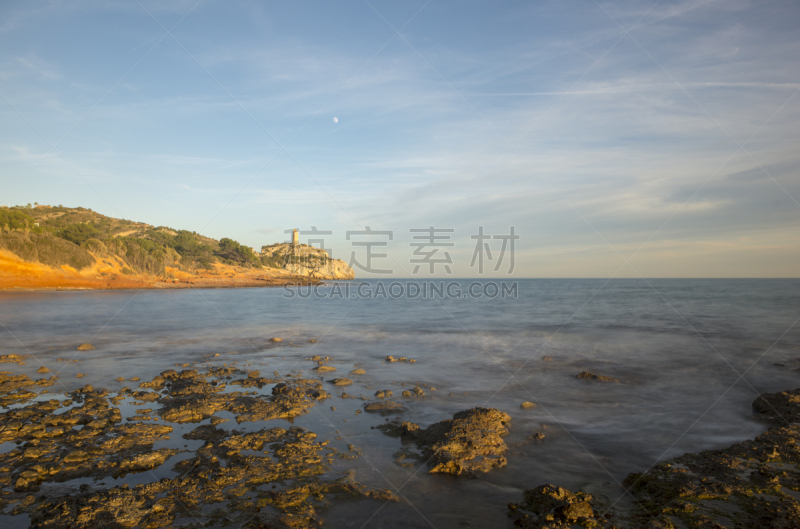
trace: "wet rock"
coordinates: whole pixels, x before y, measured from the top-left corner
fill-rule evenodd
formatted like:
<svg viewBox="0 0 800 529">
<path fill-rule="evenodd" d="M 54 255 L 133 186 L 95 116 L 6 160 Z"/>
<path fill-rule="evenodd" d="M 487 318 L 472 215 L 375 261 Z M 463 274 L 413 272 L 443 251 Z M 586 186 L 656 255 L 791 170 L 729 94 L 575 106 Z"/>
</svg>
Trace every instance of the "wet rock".
<svg viewBox="0 0 800 529">
<path fill-rule="evenodd" d="M 138 401 L 147 402 L 153 402 L 159 399 L 161 396 L 159 393 L 140 390 L 130 392 L 130 396 Z"/>
<path fill-rule="evenodd" d="M 351 371 L 350 374 L 355 375 L 362 375 L 366 374 L 366 371 L 363 369 L 359 368 Z"/>
<path fill-rule="evenodd" d="M 80 345 L 77 348 L 78 351 L 84 351 L 93 350 L 96 348 L 95 347 L 88 343 L 84 343 Z"/>
<path fill-rule="evenodd" d="M 44 387 L 53 385 L 57 381 L 57 377 L 52 376 L 48 379 L 40 379 L 35 381 L 26 375 L 15 375 L 8 372 L 3 372 L 0 376 L 0 406 L 7 406 L 11 404 L 24 402 L 36 396 L 36 393 L 28 390 L 29 387 Z"/>
<path fill-rule="evenodd" d="M 167 463 L 179 450 L 168 448 L 154 449 L 154 443 L 167 440 L 173 428 L 164 424 L 123 423 L 119 408 L 111 406 L 128 396 L 140 402 L 159 402 L 163 419 L 173 413 L 206 416 L 207 411 L 219 409 L 237 414 L 237 421 L 295 417 L 328 396 L 319 380 L 288 379 L 275 385 L 270 396 L 220 391 L 225 385 L 210 379 L 215 373 L 227 377 L 236 372 L 233 368 L 200 374 L 193 370 L 164 372 L 161 376 L 166 390 L 161 394 L 152 391 L 123 389 L 118 396 L 88 385 L 68 393 L 69 399 L 42 401 L 0 413 L 0 442 L 15 441 L 22 444 L 0 455 L 0 509 L 12 501 L 15 513 L 27 513 L 33 527 L 71 527 L 75 529 L 98 529 L 102 527 L 166 527 L 188 517 L 206 526 L 245 526 L 256 516 L 264 527 L 318 527 L 321 521 L 315 512 L 335 498 L 373 498 L 383 501 L 395 499 L 391 492 L 364 487 L 353 480 L 352 475 L 333 481 L 321 478 L 321 474 L 330 470 L 319 453 L 329 442 L 313 442 L 317 435 L 297 427 L 242 433 L 215 428 L 223 419 L 210 415 L 212 425 L 199 426 L 184 436 L 206 442 L 189 458 L 175 464 L 176 477 L 131 487 L 123 486 L 106 489 L 97 483 L 106 476 L 118 478 L 132 472 L 146 472 Z M 50 487 L 46 494 L 30 495 L 47 482 L 66 482 L 80 478 L 94 478 L 94 485 L 81 487 L 79 491 Z M 29 377 L 5 380 L 10 384 L 30 384 Z M 358 457 L 358 450 L 349 446 L 344 459 Z M 258 487 L 270 483 L 280 483 L 280 489 Z M 139 418 L 152 410 L 138 409 Z"/>
<path fill-rule="evenodd" d="M 553 357 L 545 355 L 545 356 L 542 357 L 542 360 L 546 362 L 551 362 L 553 361 Z"/>
<path fill-rule="evenodd" d="M 389 398 L 393 396 L 393 392 L 390 390 L 378 390 L 374 395 L 375 397 L 380 398 Z"/>
<path fill-rule="evenodd" d="M 205 403 L 191 404 L 189 403 L 174 405 L 162 410 L 160 414 L 163 419 L 170 422 L 181 423 L 200 422 L 211 416 L 222 408 L 222 403 L 218 403 L 203 402 Z"/>
<path fill-rule="evenodd" d="M 403 447 L 401 450 L 393 454 L 395 464 L 402 467 L 413 467 L 417 463 L 424 459 L 422 455 L 411 450 L 407 447 Z"/>
<path fill-rule="evenodd" d="M 755 412 L 762 418 L 781 424 L 786 424 L 800 422 L 800 389 L 789 391 L 785 391 L 777 393 L 765 393 L 756 398 L 752 405 Z"/>
<path fill-rule="evenodd" d="M 536 404 L 532 402 L 526 401 L 522 403 L 521 402 L 520 408 L 523 409 L 530 409 L 536 407 Z"/>
<path fill-rule="evenodd" d="M 669 527 L 676 516 L 688 527 L 712 527 L 729 526 L 724 520 L 736 520 L 738 527 L 760 527 L 783 528 L 796 527 L 800 514 L 800 503 L 792 492 L 800 487 L 800 425 L 795 424 L 784 427 L 774 427 L 754 439 L 735 444 L 726 449 L 687 454 L 659 464 L 645 472 L 630 474 L 623 482 L 641 503 L 642 508 L 634 510 L 632 517 L 637 526 Z"/>
<path fill-rule="evenodd" d="M 164 448 L 135 456 L 122 462 L 119 467 L 119 471 L 123 473 L 128 472 L 137 472 L 154 469 L 160 466 L 170 457 L 178 452 L 178 450 L 172 450 Z"/>
<path fill-rule="evenodd" d="M 139 384 L 139 388 L 147 388 L 152 389 L 159 390 L 163 388 L 165 383 L 165 379 L 161 376 L 157 375 L 149 382 L 142 382 Z"/>
<path fill-rule="evenodd" d="M 510 513 L 515 519 L 514 525 L 518 527 L 533 529 L 549 527 L 560 527 L 562 523 L 567 524 L 581 523 L 581 525 L 593 526 L 598 524 L 591 504 L 592 496 L 582 492 L 574 493 L 565 488 L 546 484 L 523 492 L 523 502 L 509 504 Z M 552 525 L 554 521 L 557 525 Z"/>
<path fill-rule="evenodd" d="M 405 357 L 395 357 L 391 355 L 389 355 L 385 357 L 385 361 L 389 363 L 398 362 L 402 362 L 415 363 L 416 361 L 417 360 L 407 358 Z"/>
<path fill-rule="evenodd" d="M 274 338 L 270 338 L 270 342 L 277 343 L 282 342 L 283 340 L 283 338 L 277 337 L 272 337 Z"/>
<path fill-rule="evenodd" d="M 329 381 L 329 382 L 337 386 L 348 386 L 353 384 L 353 380 L 346 378 L 336 378 Z"/>
<path fill-rule="evenodd" d="M 167 380 L 175 380 L 178 378 L 178 374 L 176 370 L 172 369 L 170 369 L 160 373 L 160 376 Z"/>
<path fill-rule="evenodd" d="M 313 369 L 315 372 L 320 373 L 331 372 L 336 370 L 336 368 L 331 366 L 323 365 L 319 365 Z"/>
<path fill-rule="evenodd" d="M 25 490 L 38 490 L 42 481 L 64 481 L 89 476 L 100 477 L 133 471 L 145 470 L 143 461 L 151 457 L 153 443 L 165 438 L 171 427 L 149 427 L 118 425 L 121 420 L 119 409 L 109 407 L 101 391 L 81 394 L 82 404 L 58 415 L 51 413 L 61 407 L 56 400 L 1 414 L 0 421 L 6 422 L 6 429 L 12 429 L 15 439 L 37 444 L 23 450 L 13 450 L 0 455 L 0 482 L 4 481 L 7 472 L 13 472 L 15 468 L 26 481 Z M 160 451 L 158 457 L 165 459 L 175 451 Z M 84 425 L 80 430 L 72 429 L 73 425 Z"/>
<path fill-rule="evenodd" d="M 12 354 L 8 354 L 4 355 L 0 355 L 0 363 L 16 363 L 24 361 L 25 357 L 20 355 Z"/>
<path fill-rule="evenodd" d="M 420 397 L 425 396 L 425 392 L 418 386 L 416 386 L 412 391 L 415 396 Z"/>
<path fill-rule="evenodd" d="M 276 384 L 272 390 L 272 396 L 268 398 L 243 396 L 237 396 L 223 405 L 224 409 L 237 415 L 236 420 L 239 423 L 247 421 L 262 421 L 280 418 L 289 419 L 305 414 L 319 400 L 324 400 L 330 396 L 322 387 L 321 382 L 313 380 L 297 379 L 290 382 Z"/>
<path fill-rule="evenodd" d="M 309 339 L 307 343 L 313 343 L 311 344 L 317 343 L 317 340 L 315 339 Z"/>
<path fill-rule="evenodd" d="M 256 379 L 260 377 L 260 372 L 257 370 L 253 370 L 255 371 L 250 371 L 248 374 L 248 378 L 252 379 Z"/>
<path fill-rule="evenodd" d="M 37 373 L 47 373 L 51 371 L 47 368 L 48 367 L 42 366 L 37 369 Z"/>
<path fill-rule="evenodd" d="M 511 421 L 510 416 L 496 409 L 479 407 L 457 413 L 450 419 L 436 423 L 422 430 L 417 424 L 407 422 L 390 424 L 380 428 L 390 435 L 397 435 L 413 441 L 423 449 L 423 454 L 431 466 L 430 473 L 447 473 L 457 475 L 474 475 L 478 472 L 487 472 L 493 468 L 506 466 L 507 461 L 504 455 L 507 449 L 506 445 L 502 437 L 508 433 L 508 425 Z"/>
<path fill-rule="evenodd" d="M 364 406 L 364 410 L 368 412 L 397 412 L 404 411 L 404 407 L 400 404 L 396 403 L 392 401 L 383 401 L 381 402 L 369 403 Z"/>
<path fill-rule="evenodd" d="M 85 378 L 86 376 L 85 374 L 81 373 L 77 373 L 76 376 L 76 378 Z"/>
<path fill-rule="evenodd" d="M 215 441 L 223 438 L 228 435 L 224 430 L 216 428 L 213 424 L 211 425 L 202 425 L 187 433 L 182 436 L 184 439 L 193 440 Z"/>
<path fill-rule="evenodd" d="M 412 395 L 411 391 L 407 390 L 403 390 L 405 391 L 402 391 L 402 396 L 406 398 L 411 398 L 412 396 Z"/>
<path fill-rule="evenodd" d="M 576 378 L 586 380 L 598 381 L 603 382 L 612 382 L 619 383 L 619 380 L 615 378 L 607 376 L 593 374 L 587 371 L 584 371 L 577 375 L 576 374 Z"/>
</svg>

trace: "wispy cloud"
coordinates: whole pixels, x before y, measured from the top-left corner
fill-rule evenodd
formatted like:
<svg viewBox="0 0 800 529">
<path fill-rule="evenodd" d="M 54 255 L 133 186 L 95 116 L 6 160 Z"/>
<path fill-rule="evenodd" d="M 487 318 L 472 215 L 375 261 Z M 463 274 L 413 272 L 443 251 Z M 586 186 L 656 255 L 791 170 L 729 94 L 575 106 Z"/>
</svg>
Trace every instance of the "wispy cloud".
<svg viewBox="0 0 800 529">
<path fill-rule="evenodd" d="M 683 275 L 704 275 L 712 264 L 724 275 L 771 275 L 788 273 L 788 265 L 764 266 L 750 256 L 761 251 L 783 263 L 800 252 L 796 236 L 800 210 L 788 195 L 800 199 L 800 160 L 795 150 L 800 99 L 786 100 L 800 88 L 796 59 L 800 45 L 791 22 L 799 12 L 792 2 L 709 1 L 586 3 L 566 1 L 477 7 L 472 11 L 447 2 L 425 12 L 398 37 L 365 5 L 334 8 L 319 3 L 311 12 L 294 5 L 202 4 L 174 33 L 185 49 L 166 38 L 70 135 L 59 150 L 106 197 L 133 218 L 233 237 L 256 247 L 288 226 L 316 224 L 335 231 L 335 251 L 348 254 L 343 232 L 365 224 L 406 232 L 438 222 L 457 228 L 461 250 L 471 248 L 470 234 L 479 224 L 499 229 L 514 224 L 524 234 L 517 271 L 524 275 L 601 275 L 646 243 L 636 260 L 651 275 L 667 275 L 671 265 Z M 124 3 L 59 2 L 40 8 L 3 5 L 0 32 L 0 91 L 50 142 L 62 138 L 163 35 L 162 30 L 140 10 Z M 0 192 L 15 185 L 50 149 L 9 106 L 0 101 Z M 39 166 L 8 200 L 15 202 L 68 202 L 64 195 L 102 210 L 69 165 L 55 156 Z M 168 28 L 197 3 L 152 1 L 144 4 Z M 409 248 L 400 237 L 392 250 L 400 255 Z M 647 12 L 628 37 L 619 37 Z"/>
</svg>

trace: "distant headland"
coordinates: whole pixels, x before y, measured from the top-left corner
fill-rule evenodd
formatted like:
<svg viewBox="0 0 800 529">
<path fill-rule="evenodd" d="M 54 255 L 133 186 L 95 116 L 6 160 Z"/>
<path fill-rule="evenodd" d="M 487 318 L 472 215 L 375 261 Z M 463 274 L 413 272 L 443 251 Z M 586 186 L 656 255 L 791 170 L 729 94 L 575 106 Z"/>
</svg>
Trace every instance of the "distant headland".
<svg viewBox="0 0 800 529">
<path fill-rule="evenodd" d="M 325 250 L 299 243 L 296 233 L 291 242 L 263 246 L 260 252 L 229 238 L 213 239 L 194 232 L 104 216 L 87 208 L 37 205 L 0 207 L 0 289 L 7 290 L 182 288 L 215 288 L 277 286 L 289 283 L 353 279 L 353 270 L 343 261 L 331 258 Z"/>
</svg>

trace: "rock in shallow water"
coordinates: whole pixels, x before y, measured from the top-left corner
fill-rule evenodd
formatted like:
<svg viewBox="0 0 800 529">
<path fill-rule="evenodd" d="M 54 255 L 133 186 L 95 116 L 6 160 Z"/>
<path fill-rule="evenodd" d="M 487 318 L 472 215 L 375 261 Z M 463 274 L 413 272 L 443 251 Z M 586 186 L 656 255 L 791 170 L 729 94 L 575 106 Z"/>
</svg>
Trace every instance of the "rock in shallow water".
<svg viewBox="0 0 800 529">
<path fill-rule="evenodd" d="M 69 399 L 44 401 L 0 413 L 0 442 L 15 441 L 25 443 L 0 455 L 0 511 L 14 505 L 9 514 L 27 514 L 33 527 L 96 529 L 108 527 L 165 527 L 183 519 L 192 518 L 203 526 L 280 527 L 312 528 L 322 524 L 316 512 L 336 498 L 373 498 L 382 501 L 397 499 L 388 491 L 364 487 L 349 477 L 331 480 L 321 475 L 331 469 L 321 456 L 324 449 L 327 460 L 340 453 L 326 441 L 313 442 L 317 435 L 298 427 L 263 429 L 249 433 L 218 429 L 214 425 L 226 420 L 211 417 L 212 425 L 203 425 L 183 437 L 206 442 L 189 457 L 174 464 L 173 476 L 133 487 L 125 485 L 108 489 L 98 481 L 107 477 L 120 478 L 131 472 L 145 472 L 169 463 L 169 459 L 181 449 L 153 447 L 154 443 L 168 441 L 173 429 L 168 425 L 123 424 L 118 405 L 127 395 L 139 401 L 159 401 L 162 407 L 157 411 L 163 419 L 182 409 L 201 416 L 218 407 L 235 414 L 238 421 L 294 417 L 328 396 L 317 380 L 288 379 L 275 385 L 271 396 L 241 393 L 219 393 L 226 385 L 219 381 L 244 372 L 231 368 L 212 368 L 207 372 L 167 370 L 155 382 L 167 387 L 163 394 L 152 391 L 123 389 L 116 397 L 88 385 L 68 393 Z M 51 487 L 52 482 L 67 482 L 78 478 L 95 480 L 92 485 Z M 6 377 L 6 384 L 33 383 L 28 377 Z M 269 483 L 280 483 L 280 491 L 262 486 Z"/>
<path fill-rule="evenodd" d="M 530 529 L 582 526 L 595 528 L 660 529 L 679 527 L 712 528 L 800 528 L 800 502 L 795 491 L 800 490 L 800 425 L 795 423 L 769 429 L 755 439 L 741 442 L 724 449 L 689 453 L 658 464 L 643 472 L 629 474 L 622 484 L 635 501 L 621 512 L 589 495 L 550 485 L 544 485 L 525 491 L 523 502 L 509 504 L 509 514 L 515 518 L 514 526 Z M 800 405 L 800 390 L 761 395 L 753 404 L 754 409 L 770 419 L 783 424 L 796 420 Z"/>
<path fill-rule="evenodd" d="M 596 523 L 593 509 L 591 505 L 592 496 L 585 493 L 575 493 L 562 487 L 545 484 L 532 489 L 524 490 L 524 500 L 517 504 L 509 504 L 510 515 L 516 517 L 515 526 L 530 529 L 535 529 L 549 527 L 561 527 L 563 522 L 571 526 L 574 522 L 594 526 Z"/>
<path fill-rule="evenodd" d="M 796 423 L 800 421 L 800 388 L 795 390 L 776 393 L 765 393 L 759 396 L 752 404 L 754 411 L 758 413 L 760 417 L 782 424 Z"/>
<path fill-rule="evenodd" d="M 594 374 L 587 371 L 584 371 L 576 376 L 576 378 L 580 379 L 596 381 L 605 382 L 612 382 L 619 383 L 619 380 L 615 378 L 607 376 Z"/>
<path fill-rule="evenodd" d="M 507 461 L 504 455 L 507 447 L 502 437 L 508 433 L 508 426 L 511 420 L 510 416 L 496 409 L 479 407 L 456 413 L 452 419 L 445 420 L 422 429 L 415 423 L 404 422 L 400 423 L 394 422 L 378 427 L 388 434 L 399 436 L 413 441 L 423 449 L 423 454 L 431 466 L 430 473 L 447 473 L 457 475 L 474 475 L 478 472 L 487 472 L 492 469 L 505 466 Z"/>
<path fill-rule="evenodd" d="M 396 403 L 392 401 L 385 401 L 379 402 L 370 403 L 364 406 L 364 410 L 370 412 L 382 412 L 404 411 L 405 408 L 400 404 Z"/>
<path fill-rule="evenodd" d="M 24 357 L 19 355 L 13 354 L 8 354 L 6 355 L 0 355 L 0 363 L 11 363 L 20 362 L 24 360 Z"/>
</svg>

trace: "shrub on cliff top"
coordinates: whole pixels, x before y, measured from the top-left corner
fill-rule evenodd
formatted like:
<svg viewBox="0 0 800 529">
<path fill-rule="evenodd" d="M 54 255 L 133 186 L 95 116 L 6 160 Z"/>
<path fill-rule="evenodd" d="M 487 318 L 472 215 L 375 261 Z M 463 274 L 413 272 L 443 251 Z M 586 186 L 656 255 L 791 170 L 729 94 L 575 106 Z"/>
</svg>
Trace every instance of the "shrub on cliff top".
<svg viewBox="0 0 800 529">
<path fill-rule="evenodd" d="M 15 254 L 26 261 L 35 261 L 48 266 L 58 267 L 62 265 L 67 265 L 77 270 L 90 266 L 94 261 L 91 255 L 84 249 L 68 241 L 59 238 L 47 233 L 33 233 L 12 232 L 0 234 L 0 246 Z"/>
<path fill-rule="evenodd" d="M 88 251 L 101 254 L 106 254 L 108 250 L 105 244 L 101 241 L 95 238 L 91 238 L 82 243 L 80 246 Z"/>
<path fill-rule="evenodd" d="M 12 230 L 29 229 L 34 228 L 35 220 L 30 216 L 22 212 L 9 209 L 2 209 L 0 212 L 0 228 L 6 230 Z"/>
<path fill-rule="evenodd" d="M 220 241 L 220 247 L 216 254 L 219 257 L 237 264 L 247 266 L 261 266 L 261 260 L 255 254 L 251 248 L 240 244 L 236 241 L 229 238 L 222 238 Z"/>
<path fill-rule="evenodd" d="M 94 224 L 88 222 L 86 223 L 78 223 L 69 225 L 58 232 L 58 236 L 77 245 L 81 244 L 92 238 L 96 238 L 100 235 L 100 231 L 95 228 Z"/>
<path fill-rule="evenodd" d="M 165 275 L 165 266 L 172 263 L 174 256 L 168 249 L 154 241 L 148 239 L 127 237 L 116 237 L 105 241 L 106 247 L 121 258 L 134 270 L 154 275 Z"/>
</svg>

